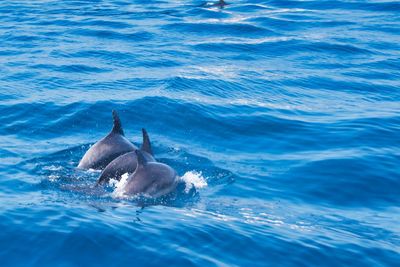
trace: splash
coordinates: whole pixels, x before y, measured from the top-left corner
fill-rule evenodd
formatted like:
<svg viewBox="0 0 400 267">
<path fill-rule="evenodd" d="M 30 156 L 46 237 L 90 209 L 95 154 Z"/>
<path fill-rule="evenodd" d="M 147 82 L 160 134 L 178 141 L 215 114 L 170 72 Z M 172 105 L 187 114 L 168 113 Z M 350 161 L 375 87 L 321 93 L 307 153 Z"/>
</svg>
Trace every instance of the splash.
<svg viewBox="0 0 400 267">
<path fill-rule="evenodd" d="M 182 181 L 185 182 L 185 192 L 189 192 L 194 186 L 195 189 L 199 189 L 204 188 L 208 185 L 206 179 L 202 176 L 202 172 L 192 171 L 188 171 L 190 172 L 186 172 L 181 178 Z"/>
<path fill-rule="evenodd" d="M 120 181 L 114 180 L 116 179 L 111 179 L 109 183 L 110 186 L 115 187 L 115 188 L 112 194 L 112 197 L 117 198 L 121 198 L 125 196 L 125 193 L 124 188 L 127 182 L 129 175 L 130 174 L 126 173 L 121 176 L 121 180 Z"/>
<path fill-rule="evenodd" d="M 48 178 L 50 182 L 56 182 L 60 177 L 57 175 L 52 175 L 54 174 L 50 175 L 49 174 Z"/>
</svg>

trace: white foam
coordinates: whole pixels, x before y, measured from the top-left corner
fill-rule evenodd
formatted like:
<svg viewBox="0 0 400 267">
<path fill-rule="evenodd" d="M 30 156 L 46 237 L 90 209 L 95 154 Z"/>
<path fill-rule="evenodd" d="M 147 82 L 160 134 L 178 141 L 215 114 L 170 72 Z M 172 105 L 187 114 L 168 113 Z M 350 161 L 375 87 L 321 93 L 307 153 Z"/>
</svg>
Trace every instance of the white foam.
<svg viewBox="0 0 400 267">
<path fill-rule="evenodd" d="M 58 171 L 63 169 L 63 167 L 61 166 L 49 165 L 51 166 L 46 166 L 42 168 L 45 170 L 54 171 Z"/>
<path fill-rule="evenodd" d="M 188 191 L 194 187 L 194 188 L 199 189 L 207 187 L 208 184 L 207 183 L 206 179 L 202 176 L 202 172 L 192 171 L 188 171 L 190 172 L 186 172 L 181 178 L 182 181 L 185 182 L 185 192 L 190 192 Z"/>
<path fill-rule="evenodd" d="M 96 170 L 96 169 L 89 168 L 87 171 L 91 173 L 97 173 L 102 172 L 100 170 Z"/>
<path fill-rule="evenodd" d="M 121 180 L 119 181 L 112 179 L 111 179 L 109 183 L 111 187 L 112 186 L 115 187 L 114 192 L 113 190 L 112 196 L 118 198 L 124 197 L 125 193 L 124 189 L 126 184 L 128 180 L 129 175 L 130 174 L 126 173 L 121 176 Z"/>
<path fill-rule="evenodd" d="M 52 175 L 54 174 L 48 176 L 49 181 L 54 182 L 58 180 L 59 178 L 59 176 L 57 175 Z"/>
<path fill-rule="evenodd" d="M 115 188 L 116 186 L 119 182 L 118 180 L 114 179 L 111 178 L 109 181 L 109 186 L 111 186 Z"/>
</svg>

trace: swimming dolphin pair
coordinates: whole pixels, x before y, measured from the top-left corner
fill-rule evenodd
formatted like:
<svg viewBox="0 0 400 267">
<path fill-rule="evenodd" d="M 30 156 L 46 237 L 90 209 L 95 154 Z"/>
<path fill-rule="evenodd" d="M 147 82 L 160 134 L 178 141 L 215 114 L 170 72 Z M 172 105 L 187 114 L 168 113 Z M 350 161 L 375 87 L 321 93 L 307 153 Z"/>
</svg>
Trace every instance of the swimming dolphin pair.
<svg viewBox="0 0 400 267">
<path fill-rule="evenodd" d="M 156 162 L 153 156 L 149 137 L 145 129 L 142 129 L 143 139 L 143 143 L 140 149 L 133 145 L 129 140 L 125 138 L 120 119 L 115 109 L 112 113 L 114 124 L 112 130 L 108 135 L 94 144 L 85 154 L 79 163 L 78 168 L 85 169 L 103 169 L 96 185 L 107 183 L 112 178 L 120 180 L 123 173 L 130 173 L 123 189 L 124 193 L 129 195 L 138 194 L 142 194 L 154 197 L 158 197 L 173 191 L 176 186 L 178 178 L 176 171 L 166 164 Z"/>
</svg>

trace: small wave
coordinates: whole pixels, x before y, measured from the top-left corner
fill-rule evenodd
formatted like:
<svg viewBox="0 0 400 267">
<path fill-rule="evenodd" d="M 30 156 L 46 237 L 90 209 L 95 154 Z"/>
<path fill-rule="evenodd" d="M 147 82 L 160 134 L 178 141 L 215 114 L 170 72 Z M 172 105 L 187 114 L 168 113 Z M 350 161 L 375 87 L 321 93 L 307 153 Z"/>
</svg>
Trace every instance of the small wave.
<svg viewBox="0 0 400 267">
<path fill-rule="evenodd" d="M 83 29 L 76 30 L 72 30 L 71 29 L 70 34 L 78 36 L 92 37 L 96 38 L 105 39 L 112 39 L 131 42 L 132 41 L 146 41 L 151 39 L 152 38 L 152 34 L 148 32 L 144 31 L 139 32 L 125 33 L 115 31 L 105 30 L 97 30 L 87 29 L 83 28 Z"/>
<path fill-rule="evenodd" d="M 198 22 L 193 22 L 177 23 L 169 24 L 163 27 L 164 28 L 169 30 L 184 31 L 188 33 L 192 33 L 213 36 L 221 36 L 225 35 L 230 36 L 233 34 L 240 36 L 249 36 L 253 38 L 256 36 L 271 36 L 279 35 L 275 32 L 262 27 L 249 24 L 245 23 L 222 23 L 218 20 L 212 20 L 205 22 L 200 23 Z"/>
<path fill-rule="evenodd" d="M 32 66 L 32 68 L 36 69 L 49 70 L 58 72 L 71 73 L 97 73 L 108 72 L 111 70 L 109 69 L 96 67 L 83 64 L 67 64 L 63 65 L 47 64 L 37 64 Z"/>
</svg>

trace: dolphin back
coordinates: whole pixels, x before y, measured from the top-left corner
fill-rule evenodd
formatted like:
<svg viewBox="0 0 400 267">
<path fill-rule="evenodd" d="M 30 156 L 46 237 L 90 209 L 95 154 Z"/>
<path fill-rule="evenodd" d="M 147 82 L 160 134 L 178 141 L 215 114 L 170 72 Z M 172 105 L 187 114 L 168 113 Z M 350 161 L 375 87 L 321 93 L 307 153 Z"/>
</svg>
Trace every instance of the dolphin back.
<svg viewBox="0 0 400 267">
<path fill-rule="evenodd" d="M 110 133 L 105 137 L 99 141 L 94 144 L 85 154 L 82 158 L 77 168 L 86 169 L 102 169 L 106 167 L 109 163 L 119 156 L 131 151 L 138 149 L 130 141 L 125 138 L 120 119 L 116 111 L 114 109 L 112 113 L 113 119 L 113 127 Z"/>
<path fill-rule="evenodd" d="M 110 181 L 110 179 L 120 180 L 122 175 L 126 173 L 131 174 L 136 170 L 138 163 L 136 152 L 132 151 L 122 155 L 118 157 L 108 164 L 101 174 L 97 182 L 97 185 L 106 184 Z M 153 156 L 146 152 L 143 152 L 144 158 L 145 156 L 147 162 L 155 162 Z"/>
</svg>

